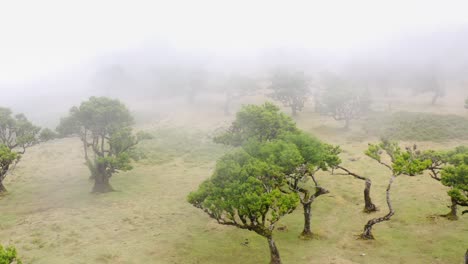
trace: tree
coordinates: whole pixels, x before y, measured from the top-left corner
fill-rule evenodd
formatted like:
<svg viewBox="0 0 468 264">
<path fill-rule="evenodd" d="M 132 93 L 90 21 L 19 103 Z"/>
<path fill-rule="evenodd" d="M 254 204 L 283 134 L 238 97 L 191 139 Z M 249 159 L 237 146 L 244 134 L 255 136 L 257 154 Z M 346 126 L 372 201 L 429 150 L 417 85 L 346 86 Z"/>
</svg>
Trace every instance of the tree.
<svg viewBox="0 0 468 264">
<path fill-rule="evenodd" d="M 395 213 L 391 201 L 391 188 L 394 181 L 398 176 L 403 175 L 414 176 L 422 173 L 431 164 L 431 160 L 423 160 L 419 158 L 419 152 L 415 144 L 413 147 L 408 147 L 403 150 L 399 147 L 398 143 L 386 140 L 382 140 L 379 144 L 369 144 L 369 146 L 365 153 L 369 157 L 373 159 L 391 171 L 391 175 L 386 190 L 386 199 L 389 211 L 386 215 L 369 220 L 364 227 L 364 232 L 359 236 L 363 239 L 375 239 L 372 233 L 372 229 L 375 224 L 385 221 L 389 221 Z M 389 164 L 384 159 L 384 153 L 390 162 Z"/>
<path fill-rule="evenodd" d="M 367 91 L 354 87 L 349 83 L 335 76 L 330 75 L 324 78 L 326 88 L 317 103 L 320 105 L 317 108 L 320 114 L 332 116 L 337 121 L 345 120 L 345 129 L 349 128 L 350 121 L 354 119 L 358 119 L 368 112 L 371 103 L 369 95 Z"/>
<path fill-rule="evenodd" d="M 132 169 L 131 161 L 138 158 L 135 147 L 141 140 L 148 139 L 151 137 L 144 133 L 137 133 L 136 137 L 132 132 L 133 118 L 126 106 L 119 101 L 103 97 L 91 97 L 88 101 L 82 102 L 79 107 L 72 107 L 68 116 L 62 119 L 57 130 L 61 135 L 68 135 L 73 134 L 79 136 L 83 144 L 85 162 L 91 173 L 91 177 L 94 181 L 93 192 L 101 193 L 113 191 L 109 181 L 112 175 L 120 171 L 127 171 Z"/>
<path fill-rule="evenodd" d="M 215 142 L 233 146 L 240 146 L 251 155 L 268 163 L 278 165 L 286 176 L 288 185 L 284 187 L 289 191 L 297 193 L 303 206 L 304 212 L 304 227 L 301 237 L 306 238 L 312 237 L 311 226 L 311 206 L 315 199 L 329 191 L 320 185 L 315 177 L 315 173 L 320 170 L 326 171 L 337 167 L 341 162 L 339 157 L 340 149 L 322 142 L 316 138 L 300 131 L 290 117 L 280 112 L 279 108 L 270 103 L 266 103 L 262 106 L 248 105 L 243 107 L 238 113 L 229 130 L 215 138 Z"/>
<path fill-rule="evenodd" d="M 45 128 L 40 132 L 39 136 L 39 140 L 40 142 L 44 142 L 52 140 L 58 137 L 59 135 L 52 130 L 48 128 Z"/>
<path fill-rule="evenodd" d="M 0 246 L 0 264 L 14 264 L 14 263 L 18 264 L 22 264 L 21 260 L 17 257 L 17 252 L 15 248 L 11 246 L 9 247 L 4 248 L 1 244 Z"/>
<path fill-rule="evenodd" d="M 290 107 L 294 116 L 297 115 L 297 111 L 301 111 L 302 110 L 310 92 L 307 80 L 303 72 L 290 72 L 283 70 L 279 70 L 274 73 L 271 79 L 271 85 L 267 88 L 273 91 L 273 93 L 269 95 L 274 99 L 280 101 L 285 107 Z"/>
<path fill-rule="evenodd" d="M 452 151 L 449 151 L 447 155 L 447 166 L 444 167 L 441 172 L 441 183 L 446 186 L 451 188 L 448 192 L 452 202 L 451 211 L 448 215 L 451 219 L 455 220 L 458 218 L 457 213 L 457 205 L 460 206 L 468 207 L 468 148 L 461 146 Z M 468 210 L 464 210 L 461 214 L 468 213 Z"/>
<path fill-rule="evenodd" d="M 419 158 L 422 160 L 428 159 L 432 162 L 428 167 L 429 175 L 434 179 L 440 182 L 444 185 L 451 188 L 449 189 L 448 194 L 451 200 L 450 212 L 441 216 L 445 217 L 450 220 L 458 220 L 458 206 L 468 206 L 468 189 L 466 186 L 468 183 L 468 147 L 460 146 L 453 150 L 447 151 L 438 151 L 430 150 L 422 152 Z"/>
<path fill-rule="evenodd" d="M 0 194 L 4 193 L 7 191 L 4 185 L 3 186 L 3 181 L 5 178 L 11 166 L 20 159 L 20 155 L 18 153 L 11 151 L 11 149 L 4 145 L 0 145 Z"/>
<path fill-rule="evenodd" d="M 268 141 L 278 138 L 279 135 L 290 132 L 297 132 L 299 131 L 291 118 L 282 113 L 278 107 L 270 102 L 267 102 L 262 105 L 246 105 L 236 114 L 236 118 L 228 130 L 214 138 L 214 142 L 234 146 L 240 146 L 249 140 L 254 139 L 261 141 Z"/>
<path fill-rule="evenodd" d="M 464 104 L 465 109 L 468 109 L 468 98 L 466 98 L 465 101 L 465 106 Z"/>
<path fill-rule="evenodd" d="M 3 182 L 11 168 L 20 160 L 22 154 L 24 154 L 28 148 L 39 142 L 38 135 L 40 131 L 39 127 L 35 126 L 22 114 L 13 115 L 12 111 L 7 108 L 0 107 L 0 193 L 6 192 L 6 188 L 4 187 Z"/>
<path fill-rule="evenodd" d="M 270 251 L 271 263 L 281 263 L 280 255 L 273 238 L 273 233 L 276 223 L 284 216 L 292 212 L 298 204 L 298 199 L 296 193 L 283 193 L 279 188 L 284 185 L 285 177 L 280 168 L 253 157 L 241 149 L 225 155 L 217 162 L 215 170 L 211 178 L 202 183 L 197 191 L 190 193 L 188 200 L 194 206 L 201 209 L 220 224 L 234 226 L 241 229 L 252 231 L 267 239 Z"/>
</svg>

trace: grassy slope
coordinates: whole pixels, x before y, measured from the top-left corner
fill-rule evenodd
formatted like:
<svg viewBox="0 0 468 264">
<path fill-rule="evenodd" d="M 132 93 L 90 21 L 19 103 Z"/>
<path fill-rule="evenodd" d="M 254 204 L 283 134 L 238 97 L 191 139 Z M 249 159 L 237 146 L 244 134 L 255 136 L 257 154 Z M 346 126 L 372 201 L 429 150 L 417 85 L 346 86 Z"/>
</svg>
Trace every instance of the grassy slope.
<svg viewBox="0 0 468 264">
<path fill-rule="evenodd" d="M 144 128 L 153 131 L 158 137 L 141 147 L 150 151 L 147 159 L 140 162 L 133 171 L 116 175 L 111 182 L 119 192 L 102 195 L 91 195 L 87 169 L 83 164 L 80 143 L 75 139 L 59 140 L 34 147 L 27 154 L 6 183 L 12 193 L 0 200 L 0 243 L 16 244 L 26 263 L 62 264 L 69 263 L 268 263 L 268 251 L 266 242 L 254 233 L 218 225 L 202 212 L 190 206 L 186 201 L 186 195 L 211 173 L 216 158 L 227 150 L 210 143 L 208 135 L 225 122 L 221 113 L 201 108 L 197 112 L 181 111 L 160 120 L 154 125 L 147 123 Z M 320 182 L 331 190 L 331 194 L 319 198 L 313 205 L 313 230 L 321 239 L 303 241 L 296 239 L 302 227 L 302 216 L 300 208 L 281 222 L 288 230 L 275 233 L 279 249 L 285 263 L 460 263 L 468 241 L 468 226 L 466 217 L 454 223 L 431 215 L 447 212 L 448 199 L 442 186 L 427 176 L 397 178 L 393 195 L 396 214 L 391 221 L 376 226 L 374 231 L 378 240 L 373 242 L 354 240 L 370 216 L 361 213 L 363 183 L 346 176 L 331 176 L 323 174 L 319 176 Z M 334 121 L 305 112 L 298 119 L 299 126 L 331 142 L 342 144 L 345 151 L 343 158 L 349 166 L 372 178 L 374 185 L 372 193 L 375 203 L 383 210 L 371 216 L 385 214 L 384 190 L 389 176 L 387 171 L 362 155 L 368 140 L 361 138 L 359 131 L 343 132 Z M 426 141 L 421 147 L 449 148 L 461 142 L 432 143 Z M 249 239 L 248 247 L 240 244 Z M 349 158 L 358 158 L 354 163 Z"/>
</svg>

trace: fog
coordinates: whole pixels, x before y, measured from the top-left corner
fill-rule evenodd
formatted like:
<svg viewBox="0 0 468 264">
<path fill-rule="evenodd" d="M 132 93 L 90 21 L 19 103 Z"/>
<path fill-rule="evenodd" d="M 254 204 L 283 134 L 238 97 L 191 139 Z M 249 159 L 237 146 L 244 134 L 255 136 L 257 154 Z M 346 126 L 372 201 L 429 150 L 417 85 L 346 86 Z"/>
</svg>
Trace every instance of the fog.
<svg viewBox="0 0 468 264">
<path fill-rule="evenodd" d="M 92 95 L 105 95 L 129 101 L 141 99 L 163 100 L 189 92 L 194 78 L 203 91 L 210 93 L 224 92 L 226 79 L 233 75 L 249 76 L 260 82 L 267 81 L 272 69 L 283 68 L 305 72 L 312 80 L 311 91 L 320 86 L 320 73 L 333 72 L 349 80 L 358 80 L 361 85 L 375 90 L 374 95 L 388 89 L 406 88 L 418 76 L 434 76 L 447 92 L 447 97 L 463 98 L 467 96 L 468 60 L 468 29 L 467 2 L 454 1 L 449 4 L 439 1 L 393 1 L 384 3 L 375 1 L 295 1 L 291 2 L 253 1 L 63 1 L 45 0 L 41 1 L 8 1 L 0 4 L 0 27 L 2 34 L 0 45 L 0 104 L 12 108 L 16 112 L 25 112 L 36 122 L 50 127 L 56 124 L 41 119 L 49 113 L 56 119 L 71 106 Z"/>
</svg>

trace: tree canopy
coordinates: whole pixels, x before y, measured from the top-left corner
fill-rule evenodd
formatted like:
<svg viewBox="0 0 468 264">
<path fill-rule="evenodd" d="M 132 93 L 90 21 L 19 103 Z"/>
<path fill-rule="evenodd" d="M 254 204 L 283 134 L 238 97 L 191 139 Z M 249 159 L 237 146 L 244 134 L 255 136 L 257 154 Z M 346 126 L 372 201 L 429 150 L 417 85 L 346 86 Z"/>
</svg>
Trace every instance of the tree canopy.
<svg viewBox="0 0 468 264">
<path fill-rule="evenodd" d="M 203 210 L 220 224 L 233 226 L 253 231 L 267 239 L 270 247 L 271 263 L 280 263 L 280 256 L 272 237 L 272 233 L 277 222 L 284 216 L 290 213 L 297 207 L 299 201 L 296 193 L 284 193 L 279 188 L 285 184 L 284 168 L 253 157 L 241 148 L 224 156 L 217 162 L 215 170 L 211 178 L 202 183 L 197 191 L 190 193 L 188 200 L 194 206 Z M 289 156 L 287 148 L 284 153 L 278 154 L 282 156 Z M 266 148 L 261 151 L 268 151 Z"/>
<path fill-rule="evenodd" d="M 61 135 L 78 135 L 82 141 L 86 163 L 91 172 L 91 177 L 96 181 L 92 192 L 107 192 L 113 190 L 109 183 L 109 180 L 113 174 L 119 171 L 127 171 L 132 169 L 131 160 L 139 158 L 134 147 L 142 140 L 150 138 L 150 136 L 144 133 L 138 133 L 134 136 L 132 132 L 133 118 L 124 104 L 117 100 L 111 99 L 104 97 L 92 97 L 87 101 L 83 102 L 79 107 L 72 107 L 68 116 L 62 119 L 57 129 Z M 90 151 L 93 155 L 88 155 Z"/>
<path fill-rule="evenodd" d="M 278 107 L 271 103 L 267 102 L 262 105 L 247 105 L 242 107 L 236 115 L 236 118 L 228 130 L 214 138 L 214 142 L 235 146 L 240 146 L 249 140 L 254 139 L 261 141 L 266 141 L 276 139 L 282 134 L 290 132 L 299 132 L 295 124 L 292 119 L 280 111 Z"/>
<path fill-rule="evenodd" d="M 0 144 L 6 145 L 9 149 L 19 149 L 19 152 L 24 153 L 26 148 L 27 148 L 39 142 L 37 137 L 40 131 L 40 127 L 35 126 L 28 120 L 24 114 L 18 114 L 14 115 L 10 109 L 6 108 L 0 107 Z"/>
<path fill-rule="evenodd" d="M 21 154 L 24 154 L 27 148 L 39 143 L 39 133 L 41 129 L 33 124 L 22 114 L 13 115 L 13 113 L 9 108 L 0 107 L 0 193 L 6 192 L 6 188 L 4 187 L 3 182 L 12 166 L 16 162 L 20 161 Z"/>
<path fill-rule="evenodd" d="M 468 207 L 468 147 L 461 146 L 447 153 L 447 161 L 448 165 L 443 168 L 441 174 L 441 183 L 446 186 L 451 188 L 448 192 L 448 194 L 454 202 L 458 205 Z"/>
</svg>

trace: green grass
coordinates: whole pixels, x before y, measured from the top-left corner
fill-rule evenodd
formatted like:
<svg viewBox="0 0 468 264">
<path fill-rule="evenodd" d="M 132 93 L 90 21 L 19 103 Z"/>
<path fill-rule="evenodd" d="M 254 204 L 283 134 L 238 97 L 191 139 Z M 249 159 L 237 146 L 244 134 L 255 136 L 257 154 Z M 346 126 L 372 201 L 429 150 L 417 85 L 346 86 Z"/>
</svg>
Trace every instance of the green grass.
<svg viewBox="0 0 468 264">
<path fill-rule="evenodd" d="M 430 113 L 406 112 L 397 112 L 392 114 L 386 114 L 384 113 L 376 114 L 366 120 L 364 125 L 364 129 L 369 135 L 397 140 L 432 141 L 457 140 L 463 140 L 468 139 L 468 119 L 457 115 L 451 114 L 442 115 Z"/>
<path fill-rule="evenodd" d="M 63 139 L 33 147 L 24 156 L 14 173 L 7 178 L 6 186 L 11 192 L 0 200 L 0 244 L 15 244 L 25 264 L 148 263 L 268 263 L 269 255 L 266 240 L 252 232 L 219 225 L 202 211 L 187 203 L 186 198 L 202 181 L 210 176 L 217 158 L 229 149 L 211 142 L 210 136 L 216 128 L 225 125 L 222 113 L 213 112 L 203 117 L 204 124 L 194 128 L 191 123 L 161 125 L 149 130 L 156 138 L 140 145 L 140 149 L 147 153 L 146 158 L 135 163 L 134 170 L 115 175 L 110 181 L 117 192 L 100 195 L 90 194 L 92 183 L 88 181 L 89 173 L 84 163 L 80 142 L 76 139 Z M 389 176 L 387 170 L 363 155 L 368 140 L 354 141 L 349 139 L 355 132 L 323 127 L 323 123 L 317 121 L 320 117 L 303 115 L 298 118 L 298 125 L 310 132 L 325 137 L 330 143 L 340 143 L 344 151 L 342 157 L 345 165 L 373 179 L 372 198 L 381 211 L 370 215 L 362 213 L 363 205 L 362 194 L 364 183 L 351 177 L 320 173 L 317 180 L 332 193 L 317 198 L 312 207 L 312 230 L 320 238 L 307 241 L 298 239 L 303 223 L 301 207 L 277 224 L 288 228 L 284 231 L 275 231 L 274 236 L 284 263 L 332 263 L 339 264 L 362 263 L 460 263 L 468 243 L 468 216 L 461 217 L 458 222 L 432 216 L 448 212 L 449 199 L 443 186 L 426 175 L 396 178 L 392 196 L 396 213 L 392 220 L 375 226 L 376 241 L 355 240 L 369 218 L 386 214 L 385 189 Z M 447 148 L 467 142 L 458 141 L 446 143 L 420 142 L 420 148 Z M 184 114 L 185 120 L 201 118 L 194 112 Z M 334 120 L 326 120 L 331 124 L 339 128 L 342 124 L 333 124 Z M 241 245 L 248 239 L 248 246 Z"/>
</svg>

